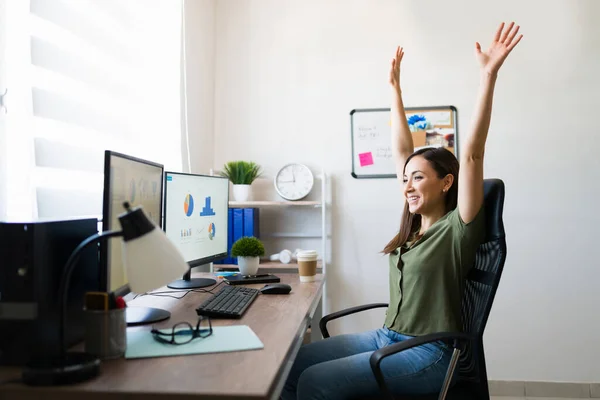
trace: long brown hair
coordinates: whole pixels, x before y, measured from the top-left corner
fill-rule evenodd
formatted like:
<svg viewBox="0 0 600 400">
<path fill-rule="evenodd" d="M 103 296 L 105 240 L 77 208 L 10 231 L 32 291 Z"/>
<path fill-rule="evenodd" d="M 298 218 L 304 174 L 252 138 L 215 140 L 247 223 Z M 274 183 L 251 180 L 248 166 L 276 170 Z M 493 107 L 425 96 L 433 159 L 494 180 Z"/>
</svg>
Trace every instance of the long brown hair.
<svg viewBox="0 0 600 400">
<path fill-rule="evenodd" d="M 437 174 L 438 178 L 442 179 L 449 174 L 453 175 L 454 179 L 452 184 L 445 197 L 446 213 L 456 208 L 458 195 L 458 181 L 459 163 L 453 153 L 442 147 L 437 148 L 429 148 L 419 149 L 408 157 L 404 165 L 403 174 L 409 161 L 416 156 L 421 156 L 429 162 Z M 405 244 L 412 233 L 416 233 L 420 229 L 421 223 L 421 215 L 410 213 L 408 204 L 406 201 L 401 220 L 399 232 L 384 248 L 384 254 L 389 254 L 396 251 L 397 248 Z"/>
</svg>

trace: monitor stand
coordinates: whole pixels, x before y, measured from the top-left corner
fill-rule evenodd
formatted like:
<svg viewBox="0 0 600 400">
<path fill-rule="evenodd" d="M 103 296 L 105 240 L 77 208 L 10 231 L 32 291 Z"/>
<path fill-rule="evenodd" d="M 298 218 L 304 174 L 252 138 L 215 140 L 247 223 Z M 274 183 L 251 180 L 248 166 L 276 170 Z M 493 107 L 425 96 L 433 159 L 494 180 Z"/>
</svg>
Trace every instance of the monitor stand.
<svg viewBox="0 0 600 400">
<path fill-rule="evenodd" d="M 162 321 L 170 318 L 171 314 L 169 311 L 161 309 L 155 308 L 146 307 L 138 306 L 128 306 L 126 309 L 126 320 L 127 326 L 141 325 L 154 323 Z"/>
<path fill-rule="evenodd" d="M 216 284 L 216 280 L 208 278 L 191 278 L 191 268 L 183 277 L 183 279 L 173 281 L 167 285 L 168 288 L 175 289 L 190 289 L 201 288 L 211 286 Z"/>
</svg>

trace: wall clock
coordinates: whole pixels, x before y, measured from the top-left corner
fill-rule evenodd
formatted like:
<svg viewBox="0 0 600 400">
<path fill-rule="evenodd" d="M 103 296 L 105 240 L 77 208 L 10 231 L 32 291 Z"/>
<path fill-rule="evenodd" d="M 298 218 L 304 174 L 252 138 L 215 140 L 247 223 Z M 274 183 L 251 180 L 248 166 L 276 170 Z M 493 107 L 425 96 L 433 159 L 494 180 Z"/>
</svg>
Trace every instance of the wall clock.
<svg viewBox="0 0 600 400">
<path fill-rule="evenodd" d="M 314 176 L 308 167 L 302 164 L 295 163 L 291 163 L 282 167 L 277 173 L 274 179 L 274 185 L 277 192 L 284 199 L 293 201 L 302 199 L 308 195 L 312 189 L 314 182 Z"/>
</svg>

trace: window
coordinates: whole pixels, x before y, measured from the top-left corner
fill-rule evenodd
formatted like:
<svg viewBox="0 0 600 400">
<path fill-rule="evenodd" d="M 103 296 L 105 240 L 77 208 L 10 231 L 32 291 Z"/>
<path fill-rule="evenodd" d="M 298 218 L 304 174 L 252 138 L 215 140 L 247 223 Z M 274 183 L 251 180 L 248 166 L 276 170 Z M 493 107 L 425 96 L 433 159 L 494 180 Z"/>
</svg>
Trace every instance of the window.
<svg viewBox="0 0 600 400">
<path fill-rule="evenodd" d="M 0 118 L 0 143 L 4 162 L 0 161 L 0 186 L 5 185 L 0 194 L 0 212 L 10 219 L 47 218 L 101 215 L 104 149 L 110 149 L 164 164 L 166 169 L 178 171 L 182 167 L 181 142 L 180 70 L 181 66 L 181 2 L 173 0 L 0 0 L 0 15 L 7 22 L 0 25 L 5 30 L 4 57 L 0 57 L 0 90 L 3 69 L 7 88 L 6 115 Z"/>
</svg>

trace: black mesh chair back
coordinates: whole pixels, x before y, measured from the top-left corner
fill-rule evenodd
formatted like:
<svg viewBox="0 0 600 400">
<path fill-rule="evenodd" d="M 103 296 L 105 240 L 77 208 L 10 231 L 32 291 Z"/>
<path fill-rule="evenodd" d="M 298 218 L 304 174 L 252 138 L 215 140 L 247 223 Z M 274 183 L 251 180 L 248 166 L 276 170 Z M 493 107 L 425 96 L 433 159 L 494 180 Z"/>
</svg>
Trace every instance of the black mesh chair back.
<svg viewBox="0 0 600 400">
<path fill-rule="evenodd" d="M 504 181 L 497 179 L 485 179 L 484 184 L 484 201 L 486 224 L 486 236 L 484 241 L 478 248 L 475 263 L 467 277 L 462 304 L 463 331 L 474 335 L 478 339 L 472 344 L 468 345 L 461 355 L 459 362 L 459 386 L 469 386 L 469 391 L 478 394 L 477 398 L 489 398 L 489 394 L 483 347 L 483 334 L 503 270 L 507 252 L 504 227 L 502 218 L 505 193 Z"/>
</svg>

